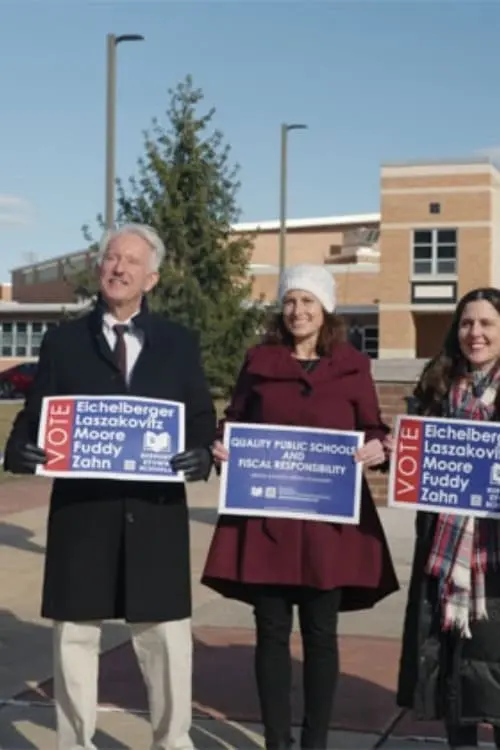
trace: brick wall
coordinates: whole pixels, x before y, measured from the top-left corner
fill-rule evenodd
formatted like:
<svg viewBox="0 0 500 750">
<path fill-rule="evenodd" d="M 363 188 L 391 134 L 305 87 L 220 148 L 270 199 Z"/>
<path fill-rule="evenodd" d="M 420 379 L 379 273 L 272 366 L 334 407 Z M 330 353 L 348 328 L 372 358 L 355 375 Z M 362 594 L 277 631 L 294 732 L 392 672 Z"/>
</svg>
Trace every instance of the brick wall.
<svg viewBox="0 0 500 750">
<path fill-rule="evenodd" d="M 411 396 L 417 379 L 423 367 L 425 360 L 375 360 L 373 364 L 373 374 L 376 385 L 383 419 L 391 427 L 395 416 L 406 413 L 407 409 L 406 397 Z M 387 503 L 387 489 L 388 475 L 368 471 L 367 475 L 368 481 L 373 494 L 376 505 L 384 507 Z"/>
<path fill-rule="evenodd" d="M 413 313 L 410 308 L 413 271 L 410 249 L 414 228 L 450 227 L 458 229 L 459 243 L 457 277 L 459 297 L 472 288 L 490 285 L 495 261 L 492 212 L 494 204 L 492 186 L 496 173 L 495 168 L 486 163 L 424 164 L 381 166 L 381 195 L 380 276 L 378 286 L 380 310 L 379 325 L 379 356 L 385 358 L 410 356 L 415 351 L 420 358 L 436 351 L 429 340 L 422 346 L 424 333 L 416 340 L 416 327 Z M 430 206 L 433 202 L 440 205 L 440 216 L 430 215 Z M 437 280 L 429 276 L 429 281 Z"/>
</svg>

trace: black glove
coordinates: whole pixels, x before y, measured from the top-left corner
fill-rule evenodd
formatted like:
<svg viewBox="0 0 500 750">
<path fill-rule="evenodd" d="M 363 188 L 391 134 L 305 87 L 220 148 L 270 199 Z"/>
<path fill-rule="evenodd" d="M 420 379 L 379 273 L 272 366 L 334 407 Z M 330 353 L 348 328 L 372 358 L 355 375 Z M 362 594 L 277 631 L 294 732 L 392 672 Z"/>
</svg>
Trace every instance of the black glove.
<svg viewBox="0 0 500 750">
<path fill-rule="evenodd" d="M 44 450 L 30 442 L 15 442 L 7 447 L 5 458 L 5 469 L 15 474 L 34 474 L 38 465 L 47 463 L 48 457 Z"/>
<path fill-rule="evenodd" d="M 170 462 L 174 472 L 183 472 L 186 481 L 190 482 L 206 480 L 210 473 L 213 462 L 212 454 L 210 450 L 206 448 L 196 448 L 173 456 Z"/>
</svg>

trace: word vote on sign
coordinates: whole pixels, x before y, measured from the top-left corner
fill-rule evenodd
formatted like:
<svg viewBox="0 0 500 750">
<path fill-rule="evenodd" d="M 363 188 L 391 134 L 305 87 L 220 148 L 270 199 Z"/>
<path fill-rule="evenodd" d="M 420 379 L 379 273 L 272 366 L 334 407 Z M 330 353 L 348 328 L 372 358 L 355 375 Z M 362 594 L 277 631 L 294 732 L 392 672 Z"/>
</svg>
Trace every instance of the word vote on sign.
<svg viewBox="0 0 500 750">
<path fill-rule="evenodd" d="M 492 422 L 475 422 L 464 420 L 401 416 L 396 419 L 394 434 L 394 444 L 389 485 L 389 506 L 467 515 L 500 517 L 500 425 Z"/>
</svg>

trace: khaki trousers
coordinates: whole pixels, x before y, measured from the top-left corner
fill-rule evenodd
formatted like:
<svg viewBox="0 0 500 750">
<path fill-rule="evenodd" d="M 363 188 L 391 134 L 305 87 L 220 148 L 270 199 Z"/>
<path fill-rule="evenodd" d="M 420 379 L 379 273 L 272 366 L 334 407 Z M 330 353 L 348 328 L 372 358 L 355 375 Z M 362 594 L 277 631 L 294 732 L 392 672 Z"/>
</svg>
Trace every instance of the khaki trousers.
<svg viewBox="0 0 500 750">
<path fill-rule="evenodd" d="M 189 735 L 192 718 L 192 645 L 191 619 L 148 624 L 131 624 L 131 641 L 146 685 L 153 736 L 151 750 L 195 750 Z M 98 697 L 98 672 L 101 632 L 101 622 L 55 622 L 53 631 L 54 685 L 58 740 L 58 750 L 97 750 L 92 740 L 96 729 Z"/>
</svg>

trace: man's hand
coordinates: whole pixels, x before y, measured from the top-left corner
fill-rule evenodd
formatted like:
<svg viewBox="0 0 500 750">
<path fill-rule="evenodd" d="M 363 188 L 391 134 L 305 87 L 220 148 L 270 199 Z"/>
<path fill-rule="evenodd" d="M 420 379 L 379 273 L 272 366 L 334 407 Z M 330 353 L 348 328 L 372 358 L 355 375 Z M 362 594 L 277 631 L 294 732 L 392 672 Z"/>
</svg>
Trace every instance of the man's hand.
<svg viewBox="0 0 500 750">
<path fill-rule="evenodd" d="M 205 480 L 208 478 L 213 462 L 212 454 L 210 450 L 206 448 L 198 448 L 180 453 L 174 456 L 171 460 L 171 466 L 174 472 L 183 472 L 186 481 L 191 482 Z"/>
<path fill-rule="evenodd" d="M 18 442 L 8 446 L 6 456 L 6 466 L 7 470 L 15 474 L 34 474 L 38 465 L 47 463 L 48 457 L 44 450 L 32 443 L 28 442 Z"/>
</svg>

